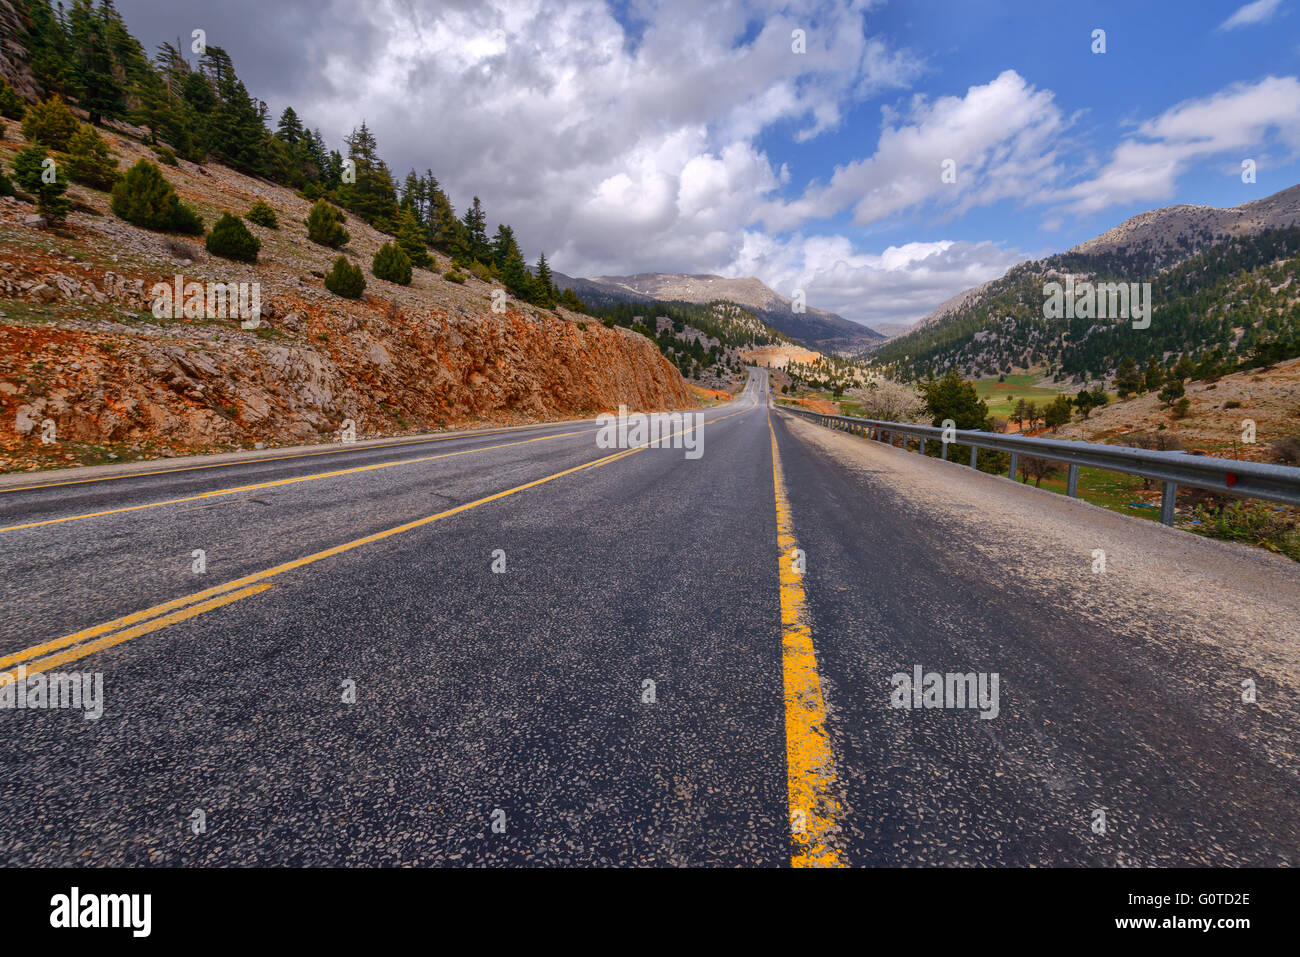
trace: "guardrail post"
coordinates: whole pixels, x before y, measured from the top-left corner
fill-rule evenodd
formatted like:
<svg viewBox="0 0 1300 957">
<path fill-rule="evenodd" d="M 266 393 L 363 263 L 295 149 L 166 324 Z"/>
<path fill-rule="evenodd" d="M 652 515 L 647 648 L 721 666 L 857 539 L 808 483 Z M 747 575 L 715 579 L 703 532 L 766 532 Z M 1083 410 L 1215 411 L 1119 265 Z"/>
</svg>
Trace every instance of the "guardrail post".
<svg viewBox="0 0 1300 957">
<path fill-rule="evenodd" d="M 908 451 L 908 442 L 909 438 L 906 433 L 901 433 L 901 447 L 904 452 Z"/>
<path fill-rule="evenodd" d="M 1067 486 L 1067 495 L 1070 497 L 1077 497 L 1078 469 L 1078 464 L 1070 464 L 1068 469 Z"/>
<path fill-rule="evenodd" d="M 948 458 L 948 441 L 941 441 L 941 458 L 946 462 Z"/>
<path fill-rule="evenodd" d="M 1010 452 L 1010 458 L 1009 477 L 1014 481 L 1016 477 L 1018 469 L 1018 452 Z"/>
<path fill-rule="evenodd" d="M 977 462 L 978 446 L 971 446 L 970 467 L 973 468 L 977 468 Z"/>
<path fill-rule="evenodd" d="M 919 448 L 920 454 L 925 455 L 925 448 L 926 438 L 922 435 L 919 441 Z"/>
<path fill-rule="evenodd" d="M 1177 489 L 1177 482 L 1165 481 L 1163 487 L 1161 506 L 1161 521 L 1165 526 L 1174 526 Z"/>
</svg>

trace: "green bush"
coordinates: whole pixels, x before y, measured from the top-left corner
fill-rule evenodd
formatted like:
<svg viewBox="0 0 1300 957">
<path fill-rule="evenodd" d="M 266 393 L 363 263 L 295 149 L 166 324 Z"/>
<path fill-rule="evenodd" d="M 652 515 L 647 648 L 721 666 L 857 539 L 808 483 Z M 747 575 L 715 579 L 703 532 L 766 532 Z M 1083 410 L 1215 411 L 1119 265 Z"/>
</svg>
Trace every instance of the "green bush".
<svg viewBox="0 0 1300 957">
<path fill-rule="evenodd" d="M 57 94 L 48 99 L 28 107 L 23 119 L 22 132 L 29 142 L 39 141 L 48 147 L 60 151 L 66 151 L 72 136 L 76 131 L 80 122 Z"/>
<path fill-rule="evenodd" d="M 206 247 L 209 253 L 228 259 L 252 263 L 257 261 L 261 243 L 248 229 L 240 219 L 226 212 L 213 227 L 206 240 Z"/>
<path fill-rule="evenodd" d="M 259 199 L 244 217 L 250 222 L 271 229 L 278 229 L 278 220 L 274 209 Z"/>
<path fill-rule="evenodd" d="M 433 268 L 434 262 L 428 251 L 424 230 L 409 210 L 404 210 L 399 221 L 399 228 L 396 238 L 397 245 L 406 253 L 413 266 L 425 269 Z"/>
<path fill-rule="evenodd" d="M 14 192 L 13 185 L 6 175 L 0 169 L 0 196 L 13 196 Z"/>
<path fill-rule="evenodd" d="M 68 184 L 65 174 L 57 164 L 53 165 L 54 177 L 47 182 L 46 150 L 39 144 L 34 144 L 21 150 L 15 155 L 12 166 L 15 180 L 25 191 L 36 196 L 38 212 L 54 223 L 61 222 L 66 216 L 70 203 L 65 194 Z"/>
<path fill-rule="evenodd" d="M 324 284 L 327 290 L 345 298 L 359 299 L 364 291 L 366 284 L 363 272 L 360 267 L 352 265 L 345 256 L 339 256 L 334 262 L 331 268 L 324 278 Z"/>
<path fill-rule="evenodd" d="M 65 162 L 68 176 L 73 181 L 101 191 L 110 191 L 120 176 L 116 159 L 109 149 L 107 141 L 89 124 L 82 123 L 70 139 Z"/>
<path fill-rule="evenodd" d="M 178 166 L 177 158 L 173 150 L 165 146 L 159 145 L 153 145 L 152 149 L 154 153 L 163 164 L 175 167 Z"/>
<path fill-rule="evenodd" d="M 195 211 L 181 203 L 173 188 L 156 165 L 141 159 L 120 178 L 112 190 L 111 209 L 115 215 L 142 228 L 163 232 L 172 231 L 190 235 L 201 235 L 203 231 L 202 220 Z"/>
<path fill-rule="evenodd" d="M 0 76 L 0 116 L 10 119 L 19 120 L 23 119 L 27 107 L 25 102 L 22 98 L 4 78 Z"/>
<path fill-rule="evenodd" d="M 391 243 L 384 243 L 372 259 L 372 271 L 377 278 L 403 285 L 409 285 L 412 280 L 412 264 L 410 259 L 401 248 Z"/>
<path fill-rule="evenodd" d="M 464 284 L 466 281 L 466 277 L 461 273 L 454 269 L 453 269 L 443 274 L 443 279 L 460 284 Z"/>
<path fill-rule="evenodd" d="M 348 243 L 350 236 L 342 224 L 344 218 L 342 212 L 321 198 L 313 206 L 305 222 L 308 228 L 308 237 L 312 242 L 332 248 L 340 248 Z"/>
<path fill-rule="evenodd" d="M 1202 524 L 1192 529 L 1206 536 L 1256 545 L 1300 561 L 1300 527 L 1282 511 L 1275 506 L 1242 501 L 1238 501 L 1221 508 L 1208 508 L 1202 505 L 1196 507 L 1195 516 Z"/>
</svg>

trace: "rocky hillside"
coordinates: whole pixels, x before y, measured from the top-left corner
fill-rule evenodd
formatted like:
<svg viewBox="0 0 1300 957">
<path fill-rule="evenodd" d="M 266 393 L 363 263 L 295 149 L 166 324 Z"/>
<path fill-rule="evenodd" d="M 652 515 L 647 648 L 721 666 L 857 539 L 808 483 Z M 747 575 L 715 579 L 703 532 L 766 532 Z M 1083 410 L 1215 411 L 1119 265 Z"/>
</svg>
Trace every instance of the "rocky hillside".
<svg viewBox="0 0 1300 957">
<path fill-rule="evenodd" d="M 1229 374 L 1212 382 L 1188 382 L 1185 392 L 1190 404 L 1186 415 L 1176 415 L 1153 392 L 1110 404 L 1053 432 L 1050 437 L 1125 445 L 1133 435 L 1160 436 L 1165 446 L 1223 457 L 1270 462 L 1278 461 L 1275 444 L 1300 437 L 1300 359 L 1292 359 L 1267 368 Z M 1247 421 L 1255 425 L 1255 443 L 1243 443 Z"/>
<path fill-rule="evenodd" d="M 640 411 L 690 407 L 697 403 L 675 369 L 644 336 L 561 309 L 547 310 L 509 300 L 504 314 L 491 310 L 492 286 L 469 275 L 463 285 L 443 278 L 451 263 L 437 255 L 436 271 L 417 270 L 408 288 L 379 280 L 370 271 L 371 257 L 387 238 L 350 215 L 346 225 L 353 239 L 343 252 L 367 274 L 364 299 L 349 301 L 324 290 L 322 276 L 338 253 L 307 241 L 304 220 L 311 205 L 291 191 L 216 165 L 200 166 L 183 161 L 163 169 L 185 202 L 199 211 L 208 227 L 226 210 L 240 216 L 259 198 L 277 211 L 279 230 L 248 224 L 263 244 L 256 266 L 208 256 L 200 241 L 140 230 L 111 215 L 107 194 L 73 186 L 74 210 L 63 228 L 42 228 L 31 205 L 19 198 L 0 198 L 0 469 L 8 470 L 274 444 L 329 441 L 345 420 L 352 419 L 359 437 L 489 423 L 514 423 L 594 414 L 624 404 Z M 260 283 L 262 327 L 244 330 L 237 319 L 156 319 L 152 313 L 152 286 L 180 276 L 187 282 Z M 123 169 L 151 153 L 122 127 L 105 133 Z M 7 167 L 24 140 L 11 123 L 0 146 L 0 159 Z M 42 422 L 53 421 L 57 444 L 41 443 Z"/>
<path fill-rule="evenodd" d="M 874 330 L 833 313 L 808 305 L 804 313 L 794 313 L 790 299 L 780 295 L 754 277 L 731 279 L 719 276 L 664 273 L 644 273 L 627 276 L 604 276 L 588 279 L 556 275 L 556 283 L 572 288 L 585 301 L 598 304 L 625 301 L 677 301 L 700 303 L 723 300 L 738 304 L 753 313 L 758 319 L 808 347 L 821 351 L 849 354 L 861 351 L 885 338 Z"/>
</svg>

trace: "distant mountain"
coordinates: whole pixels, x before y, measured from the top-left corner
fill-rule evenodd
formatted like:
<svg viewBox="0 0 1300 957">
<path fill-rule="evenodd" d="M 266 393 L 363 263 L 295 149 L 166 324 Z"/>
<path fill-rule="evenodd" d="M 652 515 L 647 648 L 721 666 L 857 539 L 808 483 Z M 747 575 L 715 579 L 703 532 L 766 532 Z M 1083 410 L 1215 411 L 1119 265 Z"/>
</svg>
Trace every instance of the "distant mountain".
<svg viewBox="0 0 1300 957">
<path fill-rule="evenodd" d="M 830 312 L 809 306 L 804 313 L 794 313 L 791 300 L 778 294 L 756 278 L 730 279 L 714 275 L 647 273 L 625 276 L 603 276 L 587 279 L 554 273 L 554 282 L 561 288 L 572 288 L 583 301 L 592 305 L 606 305 L 619 302 L 678 301 L 696 303 L 729 301 L 744 307 L 765 323 L 816 351 L 847 354 L 857 352 L 886 338 L 875 330 Z"/>
<path fill-rule="evenodd" d="M 1300 189 L 1300 185 L 1230 209 L 1185 205 L 1156 209 L 1133 217 L 1116 227 L 1061 254 L 1016 265 L 1002 277 L 965 291 L 945 302 L 908 331 L 868 351 L 874 360 L 891 365 L 899 375 L 918 376 L 953 368 L 975 377 L 1039 365 L 1069 377 L 1098 377 L 1114 369 L 1123 357 L 1164 360 L 1170 354 L 1196 354 L 1215 349 L 1241 354 L 1268 340 L 1289 341 L 1300 337 L 1300 311 L 1294 304 L 1294 290 L 1300 287 Z M 1047 319 L 1044 314 L 1043 285 L 1065 279 L 1152 284 L 1152 327 L 1134 331 L 1128 323 L 1103 318 Z"/>
<path fill-rule="evenodd" d="M 1266 229 L 1300 225 L 1300 184 L 1261 199 L 1226 209 L 1205 206 L 1179 205 L 1157 209 L 1134 216 L 1112 229 L 1071 249 L 1067 253 L 1095 256 L 1115 254 L 1142 261 L 1146 265 L 1164 268 L 1182 261 L 1208 247 L 1235 237 L 1249 236 Z"/>
</svg>

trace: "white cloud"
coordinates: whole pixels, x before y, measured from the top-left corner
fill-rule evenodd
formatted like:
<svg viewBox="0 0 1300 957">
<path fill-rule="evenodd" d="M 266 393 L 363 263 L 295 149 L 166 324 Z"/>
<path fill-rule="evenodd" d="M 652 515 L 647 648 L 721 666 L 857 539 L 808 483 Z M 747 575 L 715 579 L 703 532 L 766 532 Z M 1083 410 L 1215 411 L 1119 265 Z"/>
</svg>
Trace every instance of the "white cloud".
<svg viewBox="0 0 1300 957">
<path fill-rule="evenodd" d="M 1281 0 L 1254 0 L 1238 9 L 1219 26 L 1219 30 L 1230 30 L 1238 27 L 1258 24 L 1268 21 L 1278 9 Z"/>
<path fill-rule="evenodd" d="M 1235 84 L 1209 97 L 1179 103 L 1154 119 L 1144 122 L 1115 149 L 1110 159 L 1093 177 L 1046 197 L 1064 204 L 1065 211 L 1084 214 L 1123 204 L 1166 201 L 1175 196 L 1177 180 L 1194 162 L 1223 156 L 1244 159 L 1275 141 L 1293 155 L 1300 153 L 1300 81 L 1295 77 L 1268 77 L 1254 84 Z"/>
<path fill-rule="evenodd" d="M 632 3 L 620 20 L 597 0 L 557 4 L 540 0 L 497 0 L 489 4 L 450 3 L 431 10 L 397 0 L 378 0 L 355 7 L 369 38 L 364 65 L 340 52 L 324 65 L 329 78 L 315 101 L 294 105 L 306 117 L 366 118 L 399 177 L 409 166 L 433 168 L 459 210 L 477 193 L 485 201 L 490 229 L 499 221 L 512 223 L 530 260 L 543 248 L 560 271 L 587 274 L 625 270 L 630 266 L 697 271 L 711 263 L 722 267 L 733 259 L 756 206 L 789 179 L 789 170 L 776 168 L 755 141 L 775 124 L 783 124 L 794 138 L 813 138 L 838 126 L 852 105 L 877 91 L 905 85 L 921 71 L 917 59 L 867 32 L 865 3 L 756 1 L 704 6 L 685 0 Z M 792 53 L 791 32 L 806 30 L 807 53 Z M 324 131 L 334 141 L 348 130 Z"/>
<path fill-rule="evenodd" d="M 749 231 L 737 260 L 719 272 L 732 277 L 754 275 L 764 277 L 780 293 L 789 297 L 796 287 L 805 290 L 808 304 L 869 325 L 912 322 L 925 316 L 939 303 L 968 288 L 1004 274 L 1009 267 L 1028 258 L 1024 253 L 989 242 L 942 241 L 910 243 L 889 247 L 877 255 L 855 252 L 849 239 L 841 236 L 795 236 L 783 242 L 758 231 Z"/>
<path fill-rule="evenodd" d="M 1068 124 L 1048 91 L 1036 90 L 1013 70 L 1006 70 L 988 84 L 970 87 L 964 96 L 943 96 L 932 101 L 915 96 L 904 119 L 886 110 L 885 123 L 872 156 L 837 168 L 828 184 L 810 186 L 801 197 L 789 202 L 772 201 L 761 214 L 766 226 L 779 230 L 794 228 L 811 219 L 825 219 L 851 207 L 855 223 L 865 226 L 922 206 L 947 214 L 957 214 L 1011 197 L 1026 196 L 1043 188 L 1061 174 L 1056 149 Z M 941 174 L 947 160 L 954 162 L 955 182 L 945 182 Z"/>
</svg>

